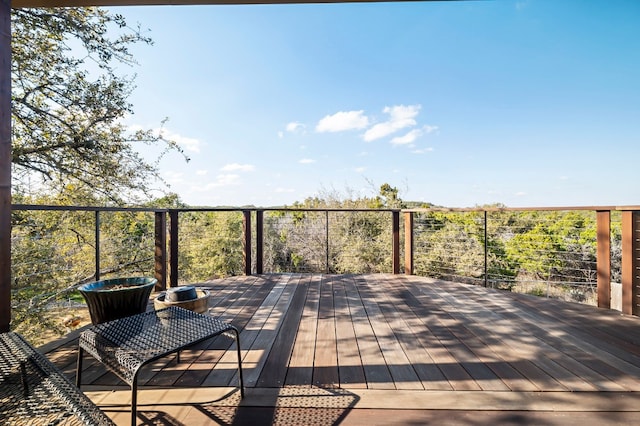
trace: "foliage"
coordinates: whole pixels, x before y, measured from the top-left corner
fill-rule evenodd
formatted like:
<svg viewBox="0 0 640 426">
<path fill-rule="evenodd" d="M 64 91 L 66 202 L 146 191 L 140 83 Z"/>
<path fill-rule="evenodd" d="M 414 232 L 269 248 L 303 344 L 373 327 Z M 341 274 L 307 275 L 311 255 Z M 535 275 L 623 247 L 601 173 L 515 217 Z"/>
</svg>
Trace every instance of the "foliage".
<svg viewBox="0 0 640 426">
<path fill-rule="evenodd" d="M 243 273 L 243 253 L 242 240 L 243 218 L 239 212 L 187 212 L 179 215 L 180 232 L 179 237 L 179 258 L 180 280 L 184 282 L 198 282 L 226 276 L 239 275 Z"/>
<path fill-rule="evenodd" d="M 265 270 L 276 272 L 285 271 L 322 271 L 330 273 L 344 273 L 391 272 L 391 213 L 385 212 L 361 211 L 365 209 L 380 209 L 399 208 L 403 205 L 397 188 L 385 183 L 380 188 L 379 194 L 373 197 L 358 196 L 347 190 L 347 195 L 343 196 L 335 191 L 326 191 L 301 203 L 295 203 L 291 208 L 308 209 L 348 209 L 357 210 L 351 212 L 329 211 L 318 212 L 310 211 L 286 211 L 268 212 L 265 222 Z"/>
<path fill-rule="evenodd" d="M 134 111 L 127 99 L 133 89 L 133 78 L 115 74 L 118 65 L 131 65 L 135 63 L 129 47 L 137 43 L 150 44 L 151 40 L 143 35 L 139 28 L 129 28 L 123 17 L 98 8 L 66 8 L 40 9 L 15 9 L 12 13 L 12 156 L 14 187 L 16 193 L 30 193 L 33 186 L 59 193 L 68 185 L 90 189 L 92 193 L 114 202 L 130 201 L 150 190 L 152 182 L 159 178 L 157 166 L 144 161 L 133 144 L 154 145 L 162 144 L 165 152 L 180 149 L 174 142 L 165 140 L 151 130 L 131 131 L 121 121 Z"/>
</svg>

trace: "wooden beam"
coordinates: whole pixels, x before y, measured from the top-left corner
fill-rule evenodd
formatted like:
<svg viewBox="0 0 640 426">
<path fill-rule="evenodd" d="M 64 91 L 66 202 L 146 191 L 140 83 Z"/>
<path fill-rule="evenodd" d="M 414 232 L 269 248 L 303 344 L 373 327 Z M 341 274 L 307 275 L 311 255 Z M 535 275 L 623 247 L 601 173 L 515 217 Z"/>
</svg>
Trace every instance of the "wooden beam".
<svg viewBox="0 0 640 426">
<path fill-rule="evenodd" d="M 155 242 L 154 261 L 155 277 L 158 281 L 156 285 L 156 291 L 166 290 L 167 282 L 167 216 L 166 212 L 154 212 L 155 220 Z"/>
<path fill-rule="evenodd" d="M 252 275 L 252 259 L 251 254 L 252 246 L 251 241 L 252 237 L 251 230 L 251 210 L 243 210 L 243 237 L 244 268 L 244 272 L 246 276 Z"/>
<path fill-rule="evenodd" d="M 392 214 L 392 272 L 394 274 L 400 274 L 400 234 L 399 230 L 400 218 L 400 211 L 393 211 Z"/>
<path fill-rule="evenodd" d="M 407 275 L 412 275 L 414 266 L 414 235 L 413 231 L 414 221 L 414 212 L 404 212 L 404 220 L 405 242 L 405 248 L 404 257 L 405 269 L 404 273 Z"/>
<path fill-rule="evenodd" d="M 11 74 L 11 0 L 0 0 L 0 332 L 9 331 L 11 318 L 11 157 Z"/>
<path fill-rule="evenodd" d="M 622 211 L 622 312 L 631 315 L 638 315 L 638 287 L 640 284 L 640 211 Z"/>
<path fill-rule="evenodd" d="M 596 213 L 597 221 L 597 302 L 598 307 L 603 308 L 610 309 L 611 305 L 611 277 L 610 220 L 610 211 L 599 211 Z"/>
<path fill-rule="evenodd" d="M 256 210 L 256 274 L 263 274 L 263 267 L 264 237 L 264 220 L 263 222 L 264 210 Z"/>
<path fill-rule="evenodd" d="M 178 210 L 170 210 L 169 213 L 170 220 L 169 251 L 169 261 L 170 267 L 169 280 L 170 278 L 169 287 L 178 287 L 178 252 L 179 248 L 178 243 L 178 235 L 179 231 L 178 218 Z"/>
<path fill-rule="evenodd" d="M 135 6 L 168 5 L 242 5 L 275 4 L 306 4 L 329 3 L 345 3 L 348 1 L 342 0 L 14 0 L 12 7 L 17 8 L 48 7 L 78 7 L 101 6 Z M 451 1 L 449 0 L 348 0 L 349 3 L 374 3 L 379 2 L 410 1 L 418 2 L 429 1 Z"/>
</svg>

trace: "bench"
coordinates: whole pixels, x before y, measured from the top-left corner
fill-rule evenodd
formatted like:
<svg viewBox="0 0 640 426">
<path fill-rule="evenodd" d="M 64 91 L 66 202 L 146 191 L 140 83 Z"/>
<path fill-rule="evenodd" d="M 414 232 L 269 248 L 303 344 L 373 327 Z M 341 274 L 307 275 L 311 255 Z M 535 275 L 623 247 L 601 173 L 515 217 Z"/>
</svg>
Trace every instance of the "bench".
<svg viewBox="0 0 640 426">
<path fill-rule="evenodd" d="M 95 325 L 80 333 L 76 382 L 77 388 L 81 386 L 82 361 L 85 352 L 92 356 L 129 385 L 132 391 L 131 402 L 131 424 L 136 425 L 138 375 L 142 367 L 158 359 L 174 353 L 179 354 L 181 350 L 216 336 L 223 335 L 235 339 L 238 365 L 238 377 L 241 396 L 244 397 L 244 389 L 239 332 L 233 325 L 212 317 L 175 306 L 143 313 Z"/>
<path fill-rule="evenodd" d="M 54 365 L 43 355 L 37 351 L 20 335 L 14 332 L 0 333 L 0 425 L 49 425 L 53 424 L 111 426 L 116 425 Z"/>
</svg>

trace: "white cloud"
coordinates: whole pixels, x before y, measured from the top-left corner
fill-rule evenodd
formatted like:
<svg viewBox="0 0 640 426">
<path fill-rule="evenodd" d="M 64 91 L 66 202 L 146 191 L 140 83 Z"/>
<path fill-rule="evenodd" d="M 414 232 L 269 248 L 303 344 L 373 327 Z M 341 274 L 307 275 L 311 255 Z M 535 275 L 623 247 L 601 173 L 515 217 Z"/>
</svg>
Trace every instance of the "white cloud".
<svg viewBox="0 0 640 426">
<path fill-rule="evenodd" d="M 182 183 L 185 181 L 183 173 L 180 172 L 168 171 L 164 173 L 164 179 L 170 184 L 175 184 Z"/>
<path fill-rule="evenodd" d="M 282 139 L 284 136 L 284 132 L 280 131 L 277 133 L 279 138 Z"/>
<path fill-rule="evenodd" d="M 366 168 L 364 167 L 358 167 L 354 170 L 358 173 L 362 173 L 366 171 Z"/>
<path fill-rule="evenodd" d="M 433 152 L 435 150 L 431 147 L 427 147 L 429 148 L 420 149 L 416 149 L 411 151 L 412 153 L 417 154 L 424 154 L 429 152 Z"/>
<path fill-rule="evenodd" d="M 275 189 L 276 194 L 277 193 L 291 193 L 295 192 L 295 190 L 291 188 L 285 188 L 279 187 Z"/>
<path fill-rule="evenodd" d="M 197 176 L 204 176 L 208 174 L 208 171 L 206 170 L 197 170 L 196 173 Z"/>
<path fill-rule="evenodd" d="M 321 119 L 316 126 L 316 131 L 321 133 L 326 132 L 336 132 L 359 129 L 363 129 L 369 125 L 369 120 L 367 116 L 365 116 L 363 110 L 357 111 L 341 111 L 332 115 L 328 115 Z"/>
<path fill-rule="evenodd" d="M 221 168 L 221 171 L 226 172 L 237 172 L 235 171 L 246 172 L 252 171 L 256 168 L 255 167 L 254 165 L 246 164 L 231 163 L 226 165 Z"/>
<path fill-rule="evenodd" d="M 401 105 L 390 107 L 385 107 L 383 111 L 386 114 L 390 116 L 388 121 L 376 124 L 365 132 L 363 138 L 367 143 L 387 136 L 404 128 L 416 126 L 416 122 L 415 118 L 418 114 L 421 107 L 420 105 L 411 105 L 407 106 Z"/>
<path fill-rule="evenodd" d="M 399 136 L 392 139 L 390 144 L 397 145 L 409 145 L 414 143 L 416 139 L 420 137 L 424 133 L 419 129 L 413 129 L 403 136 Z"/>
<path fill-rule="evenodd" d="M 317 162 L 315 161 L 317 160 L 306 158 L 304 158 L 298 161 L 300 162 L 298 163 L 303 164 L 309 164 Z"/>
<path fill-rule="evenodd" d="M 428 125 L 424 125 L 423 128 L 424 133 L 429 134 L 434 132 L 438 130 L 439 128 L 438 126 Z"/>
<path fill-rule="evenodd" d="M 391 144 L 396 145 L 410 145 L 414 143 L 418 138 L 425 134 L 433 133 L 434 131 L 438 130 L 438 126 L 425 125 L 420 129 L 413 129 L 403 136 L 396 137 L 391 140 Z"/>
<path fill-rule="evenodd" d="M 521 196 L 525 196 L 526 194 L 526 192 L 520 191 L 521 192 L 517 192 L 515 195 L 520 197 Z"/>
<path fill-rule="evenodd" d="M 235 174 L 221 174 L 216 176 L 216 180 L 203 185 L 194 186 L 190 189 L 195 192 L 205 192 L 215 188 L 230 186 L 235 186 L 241 183 L 239 175 Z"/>
<path fill-rule="evenodd" d="M 201 146 L 204 144 L 199 140 L 194 138 L 190 138 L 173 132 L 166 128 L 158 128 L 154 130 L 162 137 L 168 140 L 171 140 L 175 142 L 182 148 L 186 151 L 196 152 L 200 152 Z"/>
<path fill-rule="evenodd" d="M 304 131 L 305 127 L 307 127 L 303 124 L 298 122 L 291 122 L 286 125 L 286 131 L 288 132 L 295 133 Z"/>
</svg>

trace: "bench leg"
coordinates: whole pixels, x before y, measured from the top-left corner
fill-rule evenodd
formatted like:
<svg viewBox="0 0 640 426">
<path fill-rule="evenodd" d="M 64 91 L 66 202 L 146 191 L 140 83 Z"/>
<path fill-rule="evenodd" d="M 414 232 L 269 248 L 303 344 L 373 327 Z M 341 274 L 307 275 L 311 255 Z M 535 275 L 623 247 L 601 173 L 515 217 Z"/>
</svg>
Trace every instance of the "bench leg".
<svg viewBox="0 0 640 426">
<path fill-rule="evenodd" d="M 76 372 L 76 387 L 80 388 L 81 383 L 82 363 L 83 353 L 83 349 L 80 347 L 78 347 L 78 354 Z"/>
<path fill-rule="evenodd" d="M 239 383 L 241 394 L 241 398 L 244 398 L 245 394 L 244 385 L 242 365 L 242 360 L 240 342 L 239 334 L 238 330 L 234 327 L 232 329 L 234 332 L 236 336 L 237 353 L 238 361 Z"/>
<path fill-rule="evenodd" d="M 131 386 L 132 391 L 131 402 L 131 426 L 136 426 L 137 412 L 137 371 L 134 375 L 133 380 Z"/>
</svg>

